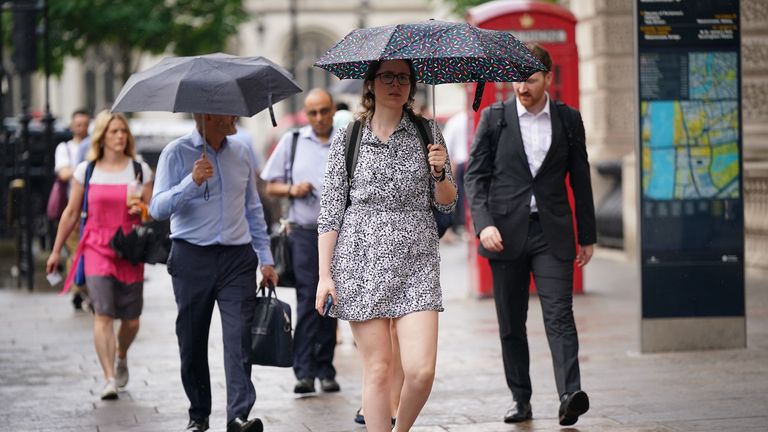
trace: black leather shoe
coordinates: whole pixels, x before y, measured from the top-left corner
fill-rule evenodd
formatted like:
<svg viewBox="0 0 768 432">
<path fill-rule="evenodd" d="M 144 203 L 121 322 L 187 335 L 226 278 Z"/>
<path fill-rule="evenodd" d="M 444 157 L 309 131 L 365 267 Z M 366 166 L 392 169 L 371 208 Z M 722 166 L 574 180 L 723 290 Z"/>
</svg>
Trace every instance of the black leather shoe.
<svg viewBox="0 0 768 432">
<path fill-rule="evenodd" d="M 559 424 L 563 426 L 569 426 L 575 424 L 580 416 L 587 412 L 589 408 L 589 400 L 587 394 L 580 390 L 572 393 L 563 395 L 561 399 L 561 404 L 559 410 Z"/>
<path fill-rule="evenodd" d="M 190 419 L 185 432 L 203 432 L 209 429 L 208 419 L 200 420 L 196 420 Z"/>
<path fill-rule="evenodd" d="M 227 425 L 227 432 L 263 432 L 263 423 L 259 418 L 255 418 L 250 420 L 246 420 L 238 418 L 236 418 Z"/>
<path fill-rule="evenodd" d="M 337 381 L 333 378 L 321 378 L 320 381 L 320 387 L 323 392 L 340 392 L 340 386 Z"/>
<path fill-rule="evenodd" d="M 515 423 L 527 421 L 532 418 L 532 413 L 531 404 L 528 402 L 516 402 L 506 413 L 504 417 L 504 423 Z"/>
<path fill-rule="evenodd" d="M 312 393 L 316 392 L 313 378 L 304 378 L 298 380 L 294 388 L 294 393 L 299 394 L 303 394 Z"/>
</svg>

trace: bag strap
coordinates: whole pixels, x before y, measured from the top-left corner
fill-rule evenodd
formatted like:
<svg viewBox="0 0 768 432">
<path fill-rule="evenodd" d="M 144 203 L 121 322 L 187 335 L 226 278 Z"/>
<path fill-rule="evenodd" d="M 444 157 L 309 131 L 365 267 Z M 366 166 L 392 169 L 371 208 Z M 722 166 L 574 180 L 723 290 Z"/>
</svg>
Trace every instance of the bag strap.
<svg viewBox="0 0 768 432">
<path fill-rule="evenodd" d="M 274 284 L 270 281 L 269 280 L 266 287 L 262 286 L 257 288 L 256 291 L 257 297 L 260 293 L 262 297 L 267 297 L 269 298 L 274 297 L 276 300 L 277 298 L 276 290 Z"/>
<path fill-rule="evenodd" d="M 345 142 L 345 156 L 347 176 L 347 193 L 346 208 L 351 205 L 350 191 L 352 181 L 358 160 L 360 144 L 362 136 L 362 120 L 354 120 L 348 124 Z"/>
<path fill-rule="evenodd" d="M 284 173 L 284 182 L 290 185 L 293 183 L 293 169 L 300 130 L 295 128 L 292 132 L 292 136 L 291 147 L 290 151 L 289 164 L 286 169 Z"/>
<path fill-rule="evenodd" d="M 81 237 L 82 237 L 87 219 L 88 203 L 88 197 L 89 185 L 91 177 L 95 168 L 96 161 L 90 161 L 87 166 L 84 182 L 84 187 L 83 202 L 80 217 L 80 233 Z"/>
<path fill-rule="evenodd" d="M 567 105 L 559 100 L 554 102 L 559 115 L 565 131 L 569 148 L 573 146 L 574 135 L 575 121 L 573 117 L 572 109 Z"/>
<path fill-rule="evenodd" d="M 138 179 L 139 183 L 143 185 L 143 170 L 140 162 L 136 161 L 137 160 L 132 160 L 134 175 L 134 179 Z"/>
<path fill-rule="evenodd" d="M 429 171 L 429 167 L 428 152 L 427 144 L 432 142 L 433 140 L 432 134 L 429 125 L 428 121 L 422 117 L 419 117 L 414 113 L 410 110 L 405 110 L 409 118 L 416 128 L 418 133 L 419 138 L 422 145 L 422 149 L 424 153 L 428 171 Z"/>
<path fill-rule="evenodd" d="M 505 104 L 503 101 L 495 103 L 490 107 L 491 111 L 490 110 L 491 121 L 494 117 L 494 114 L 498 113 L 495 123 L 495 127 L 491 130 L 493 134 L 490 142 L 491 146 L 492 162 L 495 158 L 495 155 L 497 151 L 502 131 L 507 125 L 505 111 Z"/>
</svg>

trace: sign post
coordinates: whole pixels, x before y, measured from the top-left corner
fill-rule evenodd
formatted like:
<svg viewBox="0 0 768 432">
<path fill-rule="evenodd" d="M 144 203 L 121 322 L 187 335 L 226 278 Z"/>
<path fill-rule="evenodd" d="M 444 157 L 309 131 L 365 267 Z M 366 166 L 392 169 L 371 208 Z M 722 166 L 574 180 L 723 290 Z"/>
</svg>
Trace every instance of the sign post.
<svg viewBox="0 0 768 432">
<path fill-rule="evenodd" d="M 743 212 L 739 0 L 676 1 L 636 0 L 639 135 L 638 146 L 640 245 L 642 300 L 641 346 L 643 352 L 695 349 L 746 347 L 744 276 L 744 216 Z"/>
</svg>

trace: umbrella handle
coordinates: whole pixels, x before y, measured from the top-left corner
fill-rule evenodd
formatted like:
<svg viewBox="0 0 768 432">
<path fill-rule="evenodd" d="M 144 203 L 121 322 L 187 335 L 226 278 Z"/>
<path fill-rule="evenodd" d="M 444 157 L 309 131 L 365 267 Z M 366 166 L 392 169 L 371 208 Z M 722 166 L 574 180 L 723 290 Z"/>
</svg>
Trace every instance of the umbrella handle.
<svg viewBox="0 0 768 432">
<path fill-rule="evenodd" d="M 436 118 L 436 108 L 435 90 L 436 84 L 432 84 L 432 116 L 433 120 L 432 129 L 433 144 L 436 144 L 436 131 L 437 127 Z"/>
<path fill-rule="evenodd" d="M 205 120 L 203 120 L 202 125 L 202 134 L 203 152 L 203 156 L 207 156 L 207 144 L 206 137 Z M 210 196 L 208 184 L 208 180 L 206 178 L 205 183 L 205 187 L 203 195 L 204 201 L 208 201 Z"/>
</svg>

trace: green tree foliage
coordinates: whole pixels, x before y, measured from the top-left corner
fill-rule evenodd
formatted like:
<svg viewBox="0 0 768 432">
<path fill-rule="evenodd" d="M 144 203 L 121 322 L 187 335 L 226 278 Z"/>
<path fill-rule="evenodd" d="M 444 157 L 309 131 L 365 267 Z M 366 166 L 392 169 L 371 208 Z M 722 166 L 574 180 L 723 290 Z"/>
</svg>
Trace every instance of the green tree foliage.
<svg viewBox="0 0 768 432">
<path fill-rule="evenodd" d="M 492 0 L 446 0 L 446 3 L 453 5 L 453 10 L 459 17 L 463 17 L 468 9 L 469 9 L 480 4 L 486 3 Z M 543 0 L 552 3 L 559 3 L 559 0 Z"/>
<path fill-rule="evenodd" d="M 192 55 L 224 50 L 229 37 L 236 34 L 238 25 L 248 18 L 240 0 L 49 0 L 49 21 L 52 67 L 54 73 L 61 73 L 64 58 L 68 56 L 82 56 L 88 48 L 97 47 L 117 53 L 121 63 L 124 80 L 133 71 L 132 54 L 143 52 L 158 54 L 169 51 L 177 55 Z"/>
</svg>

